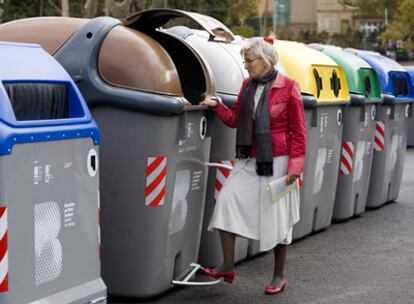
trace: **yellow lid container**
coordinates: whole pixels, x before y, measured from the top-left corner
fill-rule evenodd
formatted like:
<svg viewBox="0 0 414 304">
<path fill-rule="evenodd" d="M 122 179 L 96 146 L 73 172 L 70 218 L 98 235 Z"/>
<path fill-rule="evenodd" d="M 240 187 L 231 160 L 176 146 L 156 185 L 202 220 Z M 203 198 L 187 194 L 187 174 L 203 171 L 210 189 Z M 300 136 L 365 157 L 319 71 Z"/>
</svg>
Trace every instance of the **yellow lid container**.
<svg viewBox="0 0 414 304">
<path fill-rule="evenodd" d="M 297 81 L 300 86 L 302 94 L 315 96 L 318 105 L 331 104 L 344 104 L 349 103 L 349 92 L 345 74 L 341 67 L 329 57 L 322 53 L 308 47 L 302 43 L 291 41 L 275 40 L 274 45 L 279 55 L 279 59 L 285 68 L 289 77 Z"/>
</svg>

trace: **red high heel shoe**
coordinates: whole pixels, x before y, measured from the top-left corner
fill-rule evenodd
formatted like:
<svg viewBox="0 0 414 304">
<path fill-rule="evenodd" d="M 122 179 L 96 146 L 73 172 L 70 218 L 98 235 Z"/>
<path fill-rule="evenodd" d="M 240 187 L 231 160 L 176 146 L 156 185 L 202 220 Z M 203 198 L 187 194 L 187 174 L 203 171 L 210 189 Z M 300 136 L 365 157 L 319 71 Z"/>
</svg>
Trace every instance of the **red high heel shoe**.
<svg viewBox="0 0 414 304">
<path fill-rule="evenodd" d="M 212 269 L 208 268 L 204 268 L 203 271 L 206 274 L 214 278 L 218 278 L 222 277 L 224 280 L 225 281 L 231 284 L 233 281 L 235 277 L 235 273 L 234 271 L 226 272 L 218 272 Z"/>
<path fill-rule="evenodd" d="M 280 287 L 272 287 L 270 286 L 265 288 L 265 294 L 271 295 L 275 295 L 282 292 L 285 289 L 286 285 L 286 281 L 285 277 L 282 281 L 282 282 Z"/>
</svg>

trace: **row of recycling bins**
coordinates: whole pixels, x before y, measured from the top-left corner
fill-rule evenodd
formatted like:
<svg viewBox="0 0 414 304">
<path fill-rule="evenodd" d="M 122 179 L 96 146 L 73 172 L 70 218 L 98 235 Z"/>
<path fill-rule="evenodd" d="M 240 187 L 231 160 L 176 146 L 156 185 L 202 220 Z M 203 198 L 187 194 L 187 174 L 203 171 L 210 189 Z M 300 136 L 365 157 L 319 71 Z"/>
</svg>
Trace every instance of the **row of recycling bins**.
<svg viewBox="0 0 414 304">
<path fill-rule="evenodd" d="M 33 18 L 0 25 L 0 40 L 7 41 L 0 44 L 0 100 L 0 302 L 5 304 L 38 303 L 105 303 L 107 290 L 112 295 L 140 298 L 151 297 L 170 289 L 172 280 L 197 258 L 203 267 L 221 264 L 221 251 L 218 235 L 206 231 L 216 198 L 229 173 L 225 167 L 234 161 L 235 131 L 226 127 L 207 108 L 197 105 L 204 99 L 218 94 L 229 107 L 235 102 L 242 80 L 247 77 L 239 52 L 243 39 L 234 35 L 217 20 L 198 14 L 168 9 L 155 9 L 141 12 L 123 21 L 105 17 L 89 20 L 69 18 Z M 400 187 L 407 141 L 407 129 L 413 115 L 414 91 L 408 73 L 397 63 L 377 53 L 313 44 L 306 46 L 300 43 L 276 40 L 274 44 L 279 55 L 278 70 L 299 82 L 305 109 L 308 141 L 304 172 L 302 176 L 300 222 L 294 226 L 293 238 L 297 240 L 315 231 L 328 227 L 332 220 L 344 220 L 397 199 Z M 259 253 L 256 241 L 236 239 L 236 262 Z M 203 31 L 181 26 L 163 29 L 167 21 L 183 16 L 199 24 Z M 13 42 L 36 43 L 40 46 Z"/>
</svg>

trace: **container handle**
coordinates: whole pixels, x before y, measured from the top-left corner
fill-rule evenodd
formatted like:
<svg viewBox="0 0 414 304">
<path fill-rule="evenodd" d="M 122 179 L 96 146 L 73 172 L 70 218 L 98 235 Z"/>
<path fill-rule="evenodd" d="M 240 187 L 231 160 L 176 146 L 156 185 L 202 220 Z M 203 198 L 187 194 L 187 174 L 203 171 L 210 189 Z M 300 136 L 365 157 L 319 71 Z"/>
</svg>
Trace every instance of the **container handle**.
<svg viewBox="0 0 414 304">
<path fill-rule="evenodd" d="M 215 168 L 219 168 L 226 169 L 231 171 L 234 167 L 229 165 L 218 163 L 212 163 L 208 162 L 204 164 L 206 165 L 204 166 Z"/>
<path fill-rule="evenodd" d="M 222 280 L 223 279 L 219 279 L 212 281 L 200 281 L 198 282 L 190 281 L 200 269 L 205 269 L 200 265 L 195 263 L 191 263 L 175 280 L 172 280 L 172 285 L 191 286 L 208 286 L 215 285 L 221 282 Z"/>
</svg>

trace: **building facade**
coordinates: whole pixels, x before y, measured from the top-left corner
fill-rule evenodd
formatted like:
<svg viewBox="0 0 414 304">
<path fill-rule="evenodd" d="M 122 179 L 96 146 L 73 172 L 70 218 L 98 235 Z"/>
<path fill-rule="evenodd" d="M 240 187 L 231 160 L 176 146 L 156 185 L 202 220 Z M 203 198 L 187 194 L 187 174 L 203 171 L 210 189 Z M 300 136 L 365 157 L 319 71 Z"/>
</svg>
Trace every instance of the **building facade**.
<svg viewBox="0 0 414 304">
<path fill-rule="evenodd" d="M 343 33 L 349 28 L 354 30 L 359 28 L 358 20 L 354 18 L 355 8 L 345 5 L 339 4 L 337 0 L 262 0 L 259 6 L 259 13 L 262 17 L 264 13 L 268 16 L 273 16 L 273 11 L 274 1 L 276 8 L 280 10 L 276 15 L 276 25 L 290 31 L 296 32 L 300 30 L 308 30 L 320 32 L 326 32 L 330 34 Z M 289 9 L 289 21 L 286 23 L 282 13 L 287 11 L 287 6 Z"/>
</svg>

